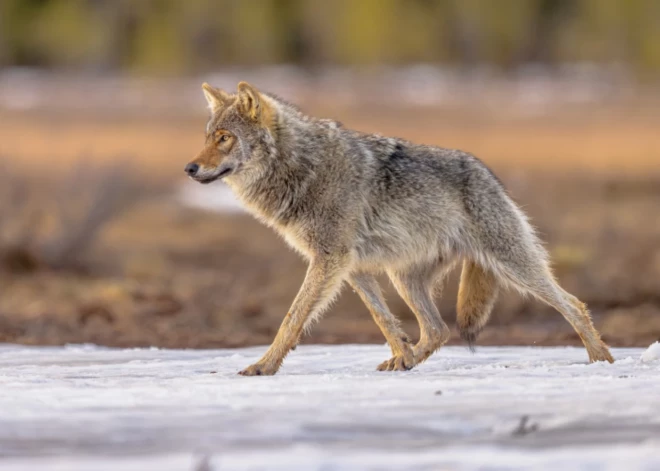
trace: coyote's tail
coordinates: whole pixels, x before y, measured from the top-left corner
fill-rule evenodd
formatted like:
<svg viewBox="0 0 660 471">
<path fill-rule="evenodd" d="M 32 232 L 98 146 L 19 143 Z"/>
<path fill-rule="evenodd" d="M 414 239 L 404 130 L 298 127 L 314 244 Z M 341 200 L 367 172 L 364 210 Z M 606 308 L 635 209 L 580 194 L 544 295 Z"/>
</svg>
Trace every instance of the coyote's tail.
<svg viewBox="0 0 660 471">
<path fill-rule="evenodd" d="M 457 306 L 457 324 L 461 338 L 467 342 L 471 350 L 474 350 L 474 344 L 478 335 L 487 322 L 496 300 L 499 289 L 497 280 L 492 272 L 485 270 L 480 266 L 469 260 L 464 260 L 460 282 Z"/>
</svg>

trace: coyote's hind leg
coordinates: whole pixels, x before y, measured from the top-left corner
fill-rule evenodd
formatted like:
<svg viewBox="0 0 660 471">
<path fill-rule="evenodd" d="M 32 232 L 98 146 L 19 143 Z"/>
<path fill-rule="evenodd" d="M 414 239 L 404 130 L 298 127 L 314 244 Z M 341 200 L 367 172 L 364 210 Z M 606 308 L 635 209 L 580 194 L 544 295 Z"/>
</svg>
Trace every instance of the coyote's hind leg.
<svg viewBox="0 0 660 471">
<path fill-rule="evenodd" d="M 587 351 L 590 362 L 603 361 L 613 363 L 614 360 L 609 351 L 608 347 L 601 339 L 600 335 L 593 325 L 591 317 L 586 305 L 555 283 L 553 287 L 547 292 L 543 292 L 538 295 L 541 299 L 557 309 L 566 319 L 570 323 L 581 339 Z"/>
<path fill-rule="evenodd" d="M 427 359 L 449 339 L 450 331 L 447 325 L 443 320 L 437 308 L 434 303 L 431 295 L 434 278 L 438 276 L 438 271 L 435 267 L 431 268 L 421 267 L 411 267 L 404 271 L 388 271 L 389 276 L 399 294 L 414 313 L 419 323 L 420 329 L 420 339 L 413 349 L 416 365 Z M 447 270 L 440 270 L 440 277 L 444 278 Z"/>
<path fill-rule="evenodd" d="M 409 338 L 401 328 L 397 319 L 388 309 L 377 281 L 373 275 L 365 273 L 355 273 L 348 277 L 347 281 L 360 297 L 369 310 L 374 320 L 382 332 L 391 348 L 393 357 L 389 360 L 381 364 L 377 369 L 384 370 L 391 365 L 391 370 L 408 370 L 414 366 L 414 358 Z"/>
<path fill-rule="evenodd" d="M 574 329 L 581 339 L 587 351 L 590 362 L 601 361 L 607 361 L 611 363 L 614 361 L 607 346 L 601 339 L 600 335 L 593 325 L 589 312 L 586 306 L 574 296 L 567 292 L 558 285 L 544 260 L 539 257 L 535 257 L 531 251 L 526 254 L 523 260 L 510 260 L 504 263 L 500 261 L 498 265 L 506 279 L 522 291 L 528 292 L 558 310 Z"/>
</svg>

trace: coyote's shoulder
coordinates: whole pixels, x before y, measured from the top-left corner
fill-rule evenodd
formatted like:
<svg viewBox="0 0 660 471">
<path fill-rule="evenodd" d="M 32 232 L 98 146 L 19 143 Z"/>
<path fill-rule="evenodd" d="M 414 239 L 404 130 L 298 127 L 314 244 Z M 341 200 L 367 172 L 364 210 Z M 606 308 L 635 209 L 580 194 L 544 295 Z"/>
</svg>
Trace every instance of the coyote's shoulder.
<svg viewBox="0 0 660 471">
<path fill-rule="evenodd" d="M 212 115 L 207 125 L 205 147 L 185 169 L 189 176 L 203 184 L 223 178 L 251 212 L 278 232 L 311 262 L 305 280 L 268 353 L 242 374 L 275 374 L 289 350 L 296 345 L 305 327 L 323 312 L 345 281 L 361 296 L 392 348 L 393 357 L 378 368 L 389 370 L 408 369 L 423 361 L 448 340 L 449 330 L 432 302 L 431 291 L 458 262 L 463 264 L 458 306 L 458 324 L 462 337 L 472 343 L 487 321 L 500 288 L 507 285 L 533 295 L 558 309 L 582 337 L 591 360 L 612 359 L 592 324 L 585 306 L 557 285 L 548 265 L 547 254 L 526 218 L 491 171 L 481 161 L 467 152 L 411 143 L 407 140 L 349 130 L 334 120 L 311 117 L 287 102 L 241 81 L 234 95 L 203 85 Z M 374 275 L 384 271 L 419 320 L 421 337 L 413 347 L 384 302 Z"/>
</svg>

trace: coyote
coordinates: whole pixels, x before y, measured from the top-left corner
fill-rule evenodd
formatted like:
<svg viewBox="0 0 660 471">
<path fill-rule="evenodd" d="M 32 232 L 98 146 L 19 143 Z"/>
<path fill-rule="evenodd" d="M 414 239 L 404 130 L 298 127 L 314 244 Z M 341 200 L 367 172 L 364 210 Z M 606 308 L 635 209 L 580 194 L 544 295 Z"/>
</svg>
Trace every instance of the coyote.
<svg viewBox="0 0 660 471">
<path fill-rule="evenodd" d="M 590 361 L 614 361 L 593 325 L 586 306 L 558 285 L 549 267 L 548 255 L 520 208 L 514 203 L 493 173 L 478 159 L 467 152 L 411 143 L 405 140 L 350 130 L 333 120 L 312 118 L 277 96 L 263 92 L 243 81 L 233 95 L 204 83 L 202 87 L 212 115 L 206 126 L 205 148 L 184 168 L 188 176 L 201 184 L 223 179 L 252 214 L 276 231 L 309 262 L 305 279 L 270 348 L 259 361 L 239 373 L 243 375 L 275 375 L 289 351 L 296 346 L 304 330 L 327 309 L 345 281 L 358 293 L 391 347 L 392 357 L 378 366 L 379 371 L 409 370 L 427 359 L 449 339 L 450 331 L 433 302 L 432 292 L 459 261 L 463 263 L 457 307 L 457 324 L 462 338 L 471 346 L 488 320 L 500 288 L 508 286 L 532 295 L 557 309 L 574 328 L 586 347 Z M 375 276 L 385 272 L 420 323 L 420 340 L 413 345 L 386 304 Z"/>
</svg>

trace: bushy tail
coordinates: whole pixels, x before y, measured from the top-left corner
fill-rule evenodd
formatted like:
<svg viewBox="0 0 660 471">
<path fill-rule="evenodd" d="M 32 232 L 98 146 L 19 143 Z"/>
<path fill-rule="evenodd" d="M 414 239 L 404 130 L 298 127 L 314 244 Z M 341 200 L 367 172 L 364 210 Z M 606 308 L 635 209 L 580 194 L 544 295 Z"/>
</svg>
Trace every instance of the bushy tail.
<svg viewBox="0 0 660 471">
<path fill-rule="evenodd" d="M 463 263 L 457 305 L 457 323 L 460 335 L 468 344 L 471 350 L 474 350 L 474 344 L 478 335 L 487 322 L 496 300 L 499 289 L 497 281 L 493 273 L 485 270 L 480 266 L 466 259 Z"/>
</svg>

